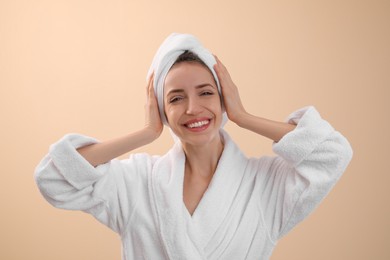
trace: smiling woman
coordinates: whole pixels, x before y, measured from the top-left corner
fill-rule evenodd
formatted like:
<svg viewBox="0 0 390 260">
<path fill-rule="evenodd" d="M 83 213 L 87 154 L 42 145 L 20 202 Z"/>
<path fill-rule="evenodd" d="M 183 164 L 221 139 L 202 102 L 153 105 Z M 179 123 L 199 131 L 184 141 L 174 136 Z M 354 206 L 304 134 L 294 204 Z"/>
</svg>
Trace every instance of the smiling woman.
<svg viewBox="0 0 390 260">
<path fill-rule="evenodd" d="M 217 87 L 212 74 L 206 67 L 198 63 L 190 62 L 182 62 L 173 66 L 169 72 L 165 80 L 164 91 L 164 110 L 169 126 L 176 135 L 182 140 L 183 144 L 192 142 L 186 138 L 193 138 L 200 144 L 204 145 L 213 141 L 221 142 L 219 132 L 222 120 L 222 111 L 221 102 Z M 208 137 L 211 139 L 199 139 L 199 137 Z M 191 135 L 194 131 L 197 135 Z"/>
<path fill-rule="evenodd" d="M 165 80 L 164 91 L 164 109 L 168 124 L 172 131 L 181 141 L 184 152 L 186 156 L 183 195 L 184 202 L 190 214 L 192 215 L 200 201 L 210 182 L 214 173 L 219 159 L 223 150 L 223 141 L 220 133 L 220 129 L 222 121 L 222 105 L 214 77 L 208 68 L 203 62 L 199 62 L 199 58 L 190 52 L 186 52 L 180 56 L 169 72 Z M 189 60 L 185 57 L 192 57 Z"/>
<path fill-rule="evenodd" d="M 149 72 L 147 90 L 146 119 L 145 126 L 137 132 L 103 142 L 78 134 L 67 135 L 52 146 L 36 169 L 36 181 L 44 197 L 53 205 L 60 208 L 81 210 L 90 213 L 121 236 L 124 259 L 269 259 L 277 241 L 312 212 L 338 180 L 351 160 L 352 152 L 349 142 L 326 121 L 320 115 L 314 107 L 306 107 L 292 113 L 286 122 L 278 122 L 253 115 L 246 111 L 240 99 L 238 89 L 222 62 L 201 45 L 194 36 L 186 34 L 172 34 L 163 43 L 157 52 Z M 222 127 L 227 118 L 239 126 L 272 140 L 276 156 L 271 157 L 247 158 Z M 179 138 L 170 151 L 161 157 L 147 154 L 132 154 L 129 159 L 119 160 L 114 158 L 156 140 L 161 135 L 164 123 Z"/>
</svg>

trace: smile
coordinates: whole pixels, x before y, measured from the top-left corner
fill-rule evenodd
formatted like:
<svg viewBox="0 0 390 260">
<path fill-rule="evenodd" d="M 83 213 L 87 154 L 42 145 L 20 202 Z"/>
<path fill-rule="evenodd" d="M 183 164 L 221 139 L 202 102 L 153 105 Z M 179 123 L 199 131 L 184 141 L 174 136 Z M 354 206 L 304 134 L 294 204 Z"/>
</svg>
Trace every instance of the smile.
<svg viewBox="0 0 390 260">
<path fill-rule="evenodd" d="M 209 123 L 209 120 L 202 120 L 204 121 L 195 122 L 187 125 L 187 127 L 192 128 L 203 127 L 201 126 L 205 125 Z"/>
<path fill-rule="evenodd" d="M 210 123 L 210 119 L 195 119 L 197 120 L 192 120 L 184 124 L 184 126 L 191 130 L 201 130 L 206 129 L 209 125 Z"/>
</svg>

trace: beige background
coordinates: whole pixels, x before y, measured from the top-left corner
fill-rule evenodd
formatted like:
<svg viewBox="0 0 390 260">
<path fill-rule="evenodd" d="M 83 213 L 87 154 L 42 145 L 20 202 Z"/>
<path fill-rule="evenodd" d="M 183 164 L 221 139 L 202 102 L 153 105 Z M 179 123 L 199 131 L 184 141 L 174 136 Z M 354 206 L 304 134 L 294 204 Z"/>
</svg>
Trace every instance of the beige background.
<svg viewBox="0 0 390 260">
<path fill-rule="evenodd" d="M 82 259 L 93 260 L 120 259 L 120 241 L 116 234 L 85 213 L 54 209 L 43 199 L 34 183 L 33 172 L 35 167 L 48 150 L 49 145 L 67 133 L 78 132 L 103 140 L 139 129 L 143 124 L 145 77 L 153 55 L 164 38 L 172 32 L 186 32 L 194 34 L 225 63 L 239 88 L 242 99 L 248 111 L 267 118 L 282 120 L 292 111 L 306 105 L 315 105 L 322 115 L 349 139 L 354 149 L 354 158 L 340 182 L 314 213 L 280 241 L 271 259 L 362 260 L 372 259 L 381 260 L 390 259 L 390 199 L 389 140 L 390 34 L 390 1 L 333 1 L 291 0 L 271 1 L 205 1 L 55 0 L 0 0 L 0 108 L 1 130 L 0 246 L 0 259 L 36 259 L 43 260 Z M 272 154 L 270 141 L 229 123 L 226 128 L 248 156 Z M 163 136 L 155 142 L 138 150 L 158 154 L 164 153 L 173 143 L 166 128 Z"/>
</svg>

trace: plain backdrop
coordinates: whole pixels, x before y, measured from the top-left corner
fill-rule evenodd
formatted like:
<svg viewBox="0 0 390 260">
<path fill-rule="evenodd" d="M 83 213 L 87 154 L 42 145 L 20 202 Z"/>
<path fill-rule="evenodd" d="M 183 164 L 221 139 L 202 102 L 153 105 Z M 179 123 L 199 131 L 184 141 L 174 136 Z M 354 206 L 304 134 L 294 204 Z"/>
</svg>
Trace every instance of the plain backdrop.
<svg viewBox="0 0 390 260">
<path fill-rule="evenodd" d="M 104 140 L 137 130 L 143 127 L 146 74 L 154 54 L 161 42 L 172 32 L 191 33 L 198 37 L 207 48 L 217 55 L 227 67 L 240 92 L 243 103 L 248 111 L 259 116 L 281 121 L 290 113 L 303 106 L 314 105 L 331 124 L 348 138 L 354 148 L 354 158 L 340 181 L 315 212 L 280 241 L 271 259 L 362 260 L 390 260 L 390 188 L 389 152 L 390 44 L 390 2 L 375 0 L 331 0 L 229 1 L 225 0 L 205 1 L 169 0 L 165 1 L 97 0 L 0 0 L 0 150 L 1 154 L 0 215 L 0 259 L 9 260 L 17 259 L 62 260 L 68 259 L 95 260 L 121 259 L 121 241 L 115 233 L 85 213 L 55 209 L 44 200 L 36 187 L 33 176 L 35 167 L 47 152 L 50 145 L 67 133 L 76 132 Z M 248 156 L 272 155 L 271 141 L 229 123 L 225 127 Z M 164 154 L 173 143 L 166 128 L 163 135 L 153 143 L 136 150 L 157 154 Z"/>
</svg>

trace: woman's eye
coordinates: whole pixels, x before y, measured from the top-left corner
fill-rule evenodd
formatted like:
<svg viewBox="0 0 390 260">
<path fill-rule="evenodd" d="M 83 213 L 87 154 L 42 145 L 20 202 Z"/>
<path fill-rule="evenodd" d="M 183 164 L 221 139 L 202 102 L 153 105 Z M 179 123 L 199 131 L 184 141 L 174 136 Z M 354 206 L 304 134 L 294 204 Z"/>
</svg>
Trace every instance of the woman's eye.
<svg viewBox="0 0 390 260">
<path fill-rule="evenodd" d="M 213 95 L 213 92 L 207 91 L 203 92 L 202 91 L 201 95 Z"/>
<path fill-rule="evenodd" d="M 183 98 L 181 97 L 174 97 L 170 99 L 169 102 L 170 103 L 174 103 L 179 101 Z"/>
</svg>

